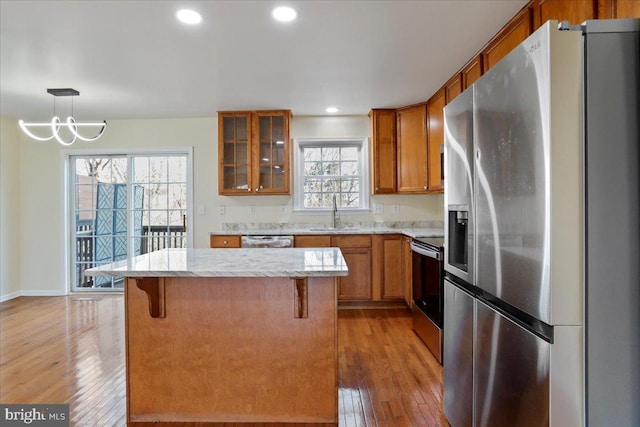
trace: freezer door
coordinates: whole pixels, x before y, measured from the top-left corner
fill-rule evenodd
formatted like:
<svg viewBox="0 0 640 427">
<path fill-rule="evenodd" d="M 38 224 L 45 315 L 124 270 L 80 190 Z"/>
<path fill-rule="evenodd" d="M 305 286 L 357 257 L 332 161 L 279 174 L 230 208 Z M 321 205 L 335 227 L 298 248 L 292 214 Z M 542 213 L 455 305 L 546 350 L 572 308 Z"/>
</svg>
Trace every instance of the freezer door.
<svg viewBox="0 0 640 427">
<path fill-rule="evenodd" d="M 549 427 L 549 388 L 550 344 L 514 323 L 476 298 L 476 315 L 475 319 L 476 337 L 474 375 L 475 427 Z"/>
<path fill-rule="evenodd" d="M 474 212 L 473 189 L 473 169 L 474 165 L 473 144 L 473 90 L 469 88 L 455 98 L 444 110 L 445 146 L 445 183 L 447 190 L 444 195 L 445 205 L 445 263 L 445 270 L 466 282 L 473 284 Z M 463 228 L 457 226 L 456 220 L 462 212 L 467 216 Z"/>
<path fill-rule="evenodd" d="M 445 279 L 444 284 L 444 314 L 446 321 L 444 325 L 444 358 L 443 362 L 444 382 L 444 413 L 452 427 L 473 427 L 473 340 L 474 300 L 472 296 Z"/>
</svg>

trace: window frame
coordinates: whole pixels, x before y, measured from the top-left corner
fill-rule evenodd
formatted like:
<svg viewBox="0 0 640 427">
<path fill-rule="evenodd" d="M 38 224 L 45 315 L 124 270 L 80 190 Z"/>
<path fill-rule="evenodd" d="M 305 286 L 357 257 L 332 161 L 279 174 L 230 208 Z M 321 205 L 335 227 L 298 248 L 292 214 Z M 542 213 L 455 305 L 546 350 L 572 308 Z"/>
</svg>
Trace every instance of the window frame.
<svg viewBox="0 0 640 427">
<path fill-rule="evenodd" d="M 63 227 L 64 235 L 64 279 L 66 294 L 80 293 L 84 292 L 91 293 L 122 293 L 122 288 L 74 288 L 77 281 L 75 273 L 75 241 L 76 237 L 75 226 L 75 204 L 74 183 L 71 174 L 73 170 L 72 161 L 78 157 L 123 157 L 127 159 L 127 170 L 131 171 L 132 159 L 136 157 L 152 157 L 177 155 L 186 157 L 186 190 L 187 204 L 186 208 L 187 222 L 186 234 L 187 248 L 194 248 L 194 232 L 193 197 L 194 191 L 193 156 L 193 147 L 189 146 L 173 147 L 132 148 L 124 149 L 106 149 L 102 148 L 96 149 L 64 149 L 59 152 L 63 167 L 62 185 L 64 197 Z M 129 207 L 132 195 L 129 187 L 132 183 L 132 177 L 127 177 L 127 213 L 128 230 L 132 229 L 131 224 L 132 218 Z M 128 254 L 132 249 L 132 239 L 127 234 L 127 242 Z"/>
<path fill-rule="evenodd" d="M 370 212 L 370 194 L 369 190 L 370 180 L 370 175 L 368 149 L 368 137 L 355 137 L 350 138 L 293 138 L 294 167 L 296 171 L 293 184 L 294 204 L 293 211 L 298 214 L 325 214 L 331 211 L 331 207 L 319 208 L 304 208 L 304 158 L 303 151 L 306 148 L 317 147 L 356 147 L 358 152 L 358 161 L 360 185 L 359 191 L 360 207 L 354 208 L 339 207 L 340 213 L 351 214 L 349 213 L 360 214 Z"/>
</svg>

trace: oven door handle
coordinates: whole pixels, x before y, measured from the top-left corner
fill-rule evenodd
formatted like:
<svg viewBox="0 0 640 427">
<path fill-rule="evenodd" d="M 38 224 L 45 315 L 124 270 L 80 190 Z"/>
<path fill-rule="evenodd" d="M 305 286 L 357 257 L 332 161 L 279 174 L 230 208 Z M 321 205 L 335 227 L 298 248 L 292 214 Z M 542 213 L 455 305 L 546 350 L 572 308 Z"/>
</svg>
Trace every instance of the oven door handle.
<svg viewBox="0 0 640 427">
<path fill-rule="evenodd" d="M 411 241 L 410 247 L 412 251 L 424 256 L 425 256 L 439 260 L 441 259 L 440 252 L 438 251 L 433 251 L 419 246 L 412 242 Z"/>
</svg>

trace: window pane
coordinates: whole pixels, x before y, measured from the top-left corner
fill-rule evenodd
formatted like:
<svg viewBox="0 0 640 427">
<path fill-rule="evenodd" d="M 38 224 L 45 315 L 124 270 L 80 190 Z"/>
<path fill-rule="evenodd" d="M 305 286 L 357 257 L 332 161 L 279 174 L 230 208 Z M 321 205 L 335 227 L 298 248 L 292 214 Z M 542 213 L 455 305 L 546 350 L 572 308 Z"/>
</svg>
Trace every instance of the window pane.
<svg viewBox="0 0 640 427">
<path fill-rule="evenodd" d="M 322 202 L 320 203 L 322 203 L 321 207 L 332 207 L 333 205 L 333 193 L 329 194 L 327 193 L 323 193 L 321 198 Z"/>
<path fill-rule="evenodd" d="M 322 175 L 322 163 L 320 162 L 305 162 L 305 169 L 304 174 L 313 176 Z"/>
<path fill-rule="evenodd" d="M 304 195 L 304 207 L 307 208 L 317 208 L 321 207 L 321 195 L 318 193 L 308 193 Z"/>
<path fill-rule="evenodd" d="M 322 148 L 322 159 L 326 161 L 338 160 L 339 158 L 339 150 L 341 150 L 337 147 L 324 147 L 326 148 Z"/>
<path fill-rule="evenodd" d="M 152 182 L 167 182 L 168 178 L 168 173 L 167 157 L 150 157 L 150 165 L 149 180 Z"/>
<path fill-rule="evenodd" d="M 166 184 L 153 184 L 149 186 L 149 191 L 148 195 L 149 201 L 149 205 L 150 209 L 168 209 L 168 188 Z"/>
<path fill-rule="evenodd" d="M 321 159 L 321 149 L 319 148 L 305 148 L 303 153 L 305 162 L 306 161 L 320 161 Z"/>
<path fill-rule="evenodd" d="M 305 178 L 304 183 L 304 191 L 305 193 L 314 192 L 320 192 L 321 190 L 321 186 L 322 180 L 319 179 Z"/>
<path fill-rule="evenodd" d="M 149 176 L 149 157 L 136 157 L 134 160 L 134 183 L 144 183 L 148 182 Z"/>
<path fill-rule="evenodd" d="M 359 180 L 357 179 L 345 179 L 341 180 L 341 192 L 359 192 Z"/>
<path fill-rule="evenodd" d="M 357 160 L 358 158 L 358 151 L 357 147 L 345 147 L 341 149 L 341 160 L 345 161 L 346 160 Z"/>
<path fill-rule="evenodd" d="M 324 162 L 323 165 L 323 171 L 325 175 L 338 175 L 340 172 L 340 163 L 338 162 Z"/>
<path fill-rule="evenodd" d="M 121 183 L 123 184 L 127 182 L 127 158 L 113 158 L 111 161 L 111 165 L 112 169 L 111 174 L 111 183 Z"/>
<path fill-rule="evenodd" d="M 358 175 L 359 171 L 358 170 L 358 163 L 356 162 L 342 162 L 341 165 L 341 169 L 340 174 L 344 176 L 345 175 Z"/>
<path fill-rule="evenodd" d="M 340 188 L 340 180 L 338 179 L 325 179 L 323 183 L 323 190 L 324 192 L 333 193 L 339 192 Z"/>
<path fill-rule="evenodd" d="M 355 208 L 359 207 L 359 193 L 344 193 L 342 194 L 341 195 L 341 201 L 340 206 L 342 207 L 346 207 Z"/>
<path fill-rule="evenodd" d="M 168 187 L 169 191 L 168 196 L 168 209 L 178 209 L 186 207 L 186 184 L 170 184 Z"/>
<path fill-rule="evenodd" d="M 181 212 L 182 211 L 176 210 L 171 210 L 173 211 L 169 211 L 169 225 L 172 227 L 182 227 L 183 223 Z"/>
<path fill-rule="evenodd" d="M 169 182 L 186 182 L 187 170 L 186 172 L 187 161 L 186 157 L 182 156 L 175 156 L 169 158 Z"/>
</svg>

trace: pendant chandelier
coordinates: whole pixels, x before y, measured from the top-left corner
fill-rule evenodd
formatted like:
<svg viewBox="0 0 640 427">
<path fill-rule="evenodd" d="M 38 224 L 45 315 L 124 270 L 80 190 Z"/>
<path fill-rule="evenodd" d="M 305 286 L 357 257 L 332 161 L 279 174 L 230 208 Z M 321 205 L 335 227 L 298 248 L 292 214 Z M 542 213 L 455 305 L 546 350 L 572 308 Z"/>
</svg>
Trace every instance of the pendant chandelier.
<svg viewBox="0 0 640 427">
<path fill-rule="evenodd" d="M 37 122 L 27 123 L 19 119 L 19 125 L 24 133 L 33 139 L 40 141 L 48 141 L 54 138 L 61 144 L 67 146 L 71 145 L 78 139 L 89 142 L 95 141 L 102 136 L 107 125 L 107 121 L 97 122 L 86 122 L 82 123 L 76 122 L 73 116 L 73 96 L 79 96 L 79 91 L 71 88 L 63 88 L 59 89 L 47 89 L 48 93 L 54 96 L 54 113 L 51 122 Z M 55 98 L 59 96 L 71 96 L 71 114 L 66 118 L 66 122 L 62 122 L 56 114 L 55 107 Z M 86 127 L 99 128 L 96 135 L 92 137 L 86 137 L 80 134 L 78 128 Z M 51 135 L 44 137 L 36 135 L 28 128 L 43 127 L 51 129 Z M 60 134 L 60 130 L 65 130 L 66 138 Z"/>
</svg>

